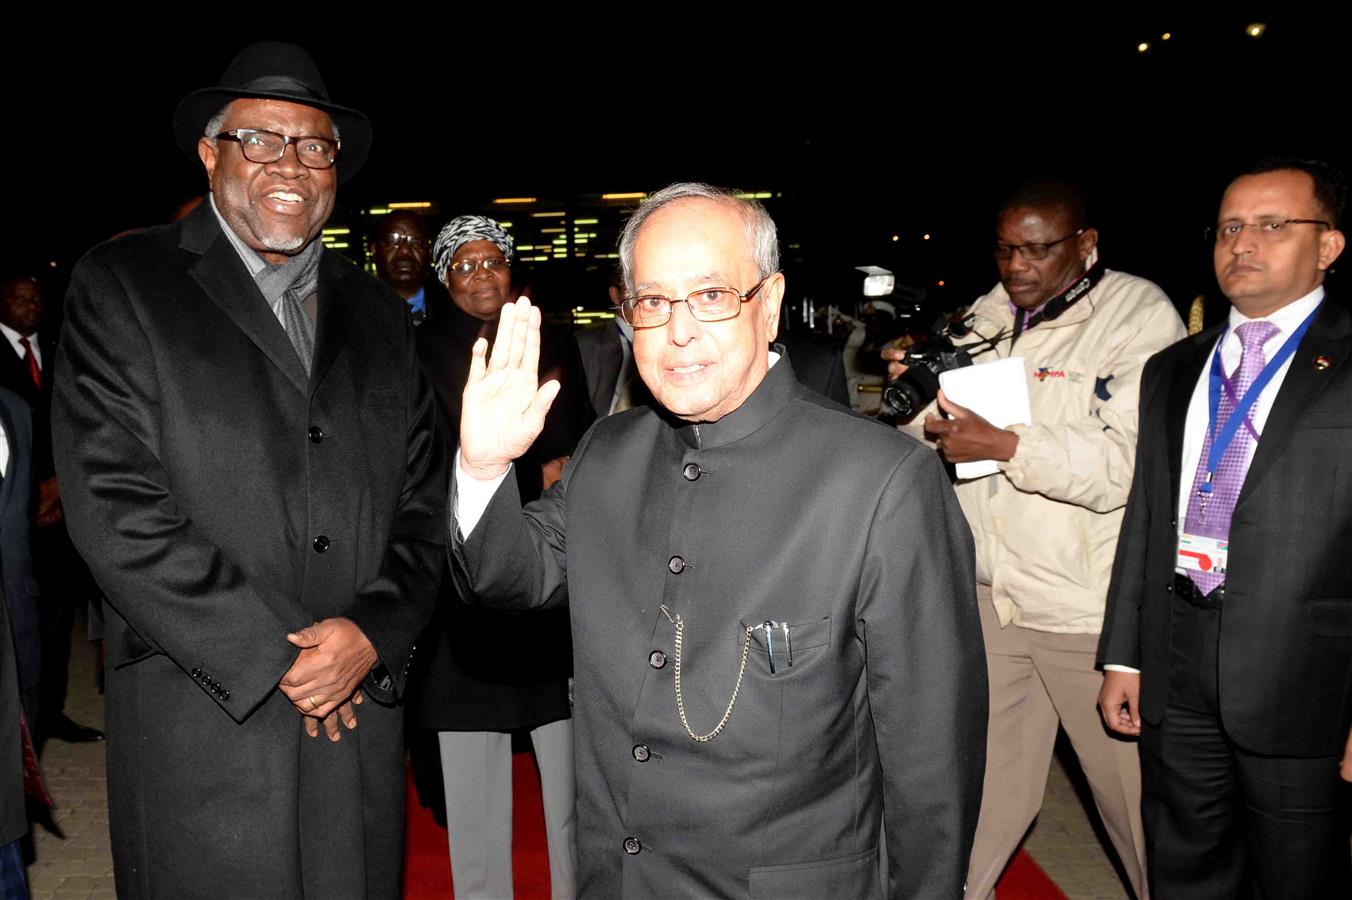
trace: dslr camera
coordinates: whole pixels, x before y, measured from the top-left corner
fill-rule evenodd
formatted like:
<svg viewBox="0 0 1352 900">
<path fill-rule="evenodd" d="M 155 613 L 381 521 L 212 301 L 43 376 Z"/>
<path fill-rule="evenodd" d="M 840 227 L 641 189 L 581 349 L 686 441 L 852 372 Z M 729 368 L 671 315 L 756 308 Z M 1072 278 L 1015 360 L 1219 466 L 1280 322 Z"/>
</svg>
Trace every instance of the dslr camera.
<svg viewBox="0 0 1352 900">
<path fill-rule="evenodd" d="M 884 387 L 881 397 L 882 412 L 906 423 L 934 400 L 939 390 L 939 375 L 944 372 L 973 365 L 973 357 L 988 349 L 987 341 L 972 347 L 956 347 L 953 338 L 963 338 L 971 333 L 968 319 L 951 321 L 941 317 L 932 329 L 932 335 L 926 345 L 908 350 L 905 362 L 908 367 L 904 373 Z"/>
</svg>

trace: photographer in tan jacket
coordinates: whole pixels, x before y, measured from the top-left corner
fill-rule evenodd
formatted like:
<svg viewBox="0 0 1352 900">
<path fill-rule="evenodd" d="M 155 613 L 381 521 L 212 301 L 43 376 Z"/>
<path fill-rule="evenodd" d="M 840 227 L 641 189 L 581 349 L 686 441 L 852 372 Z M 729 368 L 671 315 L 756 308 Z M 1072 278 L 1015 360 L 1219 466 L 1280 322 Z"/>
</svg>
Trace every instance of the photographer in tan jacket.
<svg viewBox="0 0 1352 900">
<path fill-rule="evenodd" d="M 1147 896 L 1136 744 L 1108 735 L 1098 715 L 1095 702 L 1102 679 L 1094 664 L 1114 550 L 1133 471 L 1139 376 L 1148 357 L 1185 336 L 1182 323 L 1166 295 L 1150 281 L 1102 268 L 1081 192 L 1066 183 L 1042 180 L 1022 185 L 1004 204 L 996 225 L 995 256 L 1002 283 L 976 301 L 967 320 L 971 333 L 954 341 L 958 346 L 990 345 L 972 360 L 976 366 L 1008 357 L 1023 358 L 1033 423 L 1002 429 L 942 396 L 905 428 L 929 440 L 949 463 L 997 460 L 999 473 L 957 483 L 956 490 L 976 541 L 978 595 L 990 677 L 990 713 L 984 798 L 968 874 L 968 898 L 989 898 L 1002 871 L 1040 809 L 1058 724 L 1066 729 L 1092 789 L 1098 809 L 1137 897 Z M 892 378 L 905 371 L 904 351 L 884 351 Z"/>
</svg>

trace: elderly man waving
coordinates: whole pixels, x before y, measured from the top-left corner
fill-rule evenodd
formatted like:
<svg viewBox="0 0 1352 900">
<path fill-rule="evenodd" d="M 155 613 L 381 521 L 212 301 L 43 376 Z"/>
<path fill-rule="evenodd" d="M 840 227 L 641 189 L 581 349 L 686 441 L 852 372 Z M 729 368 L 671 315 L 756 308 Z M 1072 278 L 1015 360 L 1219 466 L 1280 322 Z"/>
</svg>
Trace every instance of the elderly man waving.
<svg viewBox="0 0 1352 900">
<path fill-rule="evenodd" d="M 629 294 L 618 310 L 634 327 L 637 370 L 659 406 L 632 409 L 597 422 L 579 446 L 561 481 L 523 512 L 508 467 L 533 441 L 558 386 L 536 383 L 539 314 L 524 299 L 505 309 L 491 357 L 477 344 L 463 403 L 460 450 L 454 476 L 453 568 L 467 595 L 507 607 L 570 606 L 575 657 L 580 891 L 583 896 L 881 896 L 879 827 L 886 821 L 889 896 L 960 896 L 979 800 L 984 751 L 985 673 L 974 593 L 972 540 L 939 463 L 914 440 L 850 413 L 796 383 L 788 358 L 770 348 L 784 294 L 774 223 L 761 208 L 703 184 L 677 184 L 650 197 L 626 226 L 621 253 Z"/>
</svg>

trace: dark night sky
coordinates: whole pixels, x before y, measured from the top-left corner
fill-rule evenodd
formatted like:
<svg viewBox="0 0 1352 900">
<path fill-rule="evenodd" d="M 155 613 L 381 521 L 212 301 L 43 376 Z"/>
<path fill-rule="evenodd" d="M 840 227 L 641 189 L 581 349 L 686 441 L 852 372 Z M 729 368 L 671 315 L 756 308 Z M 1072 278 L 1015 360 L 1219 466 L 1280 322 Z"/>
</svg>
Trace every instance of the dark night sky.
<svg viewBox="0 0 1352 900">
<path fill-rule="evenodd" d="M 232 54 L 251 39 L 274 38 L 302 42 L 316 55 L 334 99 L 368 111 L 377 136 L 367 169 L 340 190 L 339 205 L 355 207 L 396 197 L 436 199 L 444 209 L 479 206 L 487 197 L 524 194 L 561 199 L 604 191 L 649 190 L 689 177 L 786 195 L 771 207 L 786 238 L 801 240 L 810 259 L 797 285 L 832 285 L 862 263 L 892 264 L 916 280 L 944 277 L 955 302 L 987 288 L 995 279 L 988 252 L 991 218 L 1003 192 L 1022 174 L 1054 171 L 1082 179 L 1091 190 L 1107 264 L 1156 279 L 1181 303 L 1214 286 L 1199 235 L 1234 167 L 1270 153 L 1322 156 L 1347 168 L 1352 158 L 1343 139 L 1345 26 L 1250 10 L 1188 20 L 1133 12 L 1095 23 L 987 19 L 922 20 L 909 13 L 847 15 L 832 7 L 800 22 L 739 22 L 691 8 L 652 7 L 643 23 L 577 7 L 572 18 L 539 19 L 535 13 L 501 4 L 471 13 L 456 9 L 433 21 L 355 20 L 320 34 L 305 30 L 299 12 L 256 29 L 185 30 L 173 40 L 85 20 L 80 35 L 65 35 L 58 21 L 31 27 L 32 39 L 6 54 L 4 163 L 5 270 L 56 261 L 48 294 L 59 294 L 70 266 L 87 247 L 125 228 L 155 224 L 204 184 L 198 165 L 181 156 L 170 141 L 169 114 L 185 92 L 214 83 Z M 889 242 L 891 234 L 934 233 L 925 245 Z M 1269 31 L 1257 41 L 1242 33 L 1249 21 L 1264 21 Z"/>
</svg>

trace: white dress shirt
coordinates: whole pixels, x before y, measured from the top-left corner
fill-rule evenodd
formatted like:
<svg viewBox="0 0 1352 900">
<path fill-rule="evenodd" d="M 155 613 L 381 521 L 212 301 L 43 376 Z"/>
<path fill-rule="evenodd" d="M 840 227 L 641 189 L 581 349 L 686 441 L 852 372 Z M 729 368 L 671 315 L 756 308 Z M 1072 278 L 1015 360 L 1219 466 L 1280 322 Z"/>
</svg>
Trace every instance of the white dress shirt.
<svg viewBox="0 0 1352 900">
<path fill-rule="evenodd" d="M 1180 534 L 1185 522 L 1189 499 L 1209 424 L 1209 395 L 1210 354 L 1194 388 L 1185 421 L 1177 521 Z M 1325 292 L 1322 284 L 1310 293 L 1263 318 L 1279 330 L 1263 344 L 1265 359 L 1270 360 L 1300 324 L 1323 300 Z M 1260 437 L 1275 399 L 1294 358 L 1294 354 L 1283 362 L 1250 409 L 1250 421 Z M 1237 327 L 1251 320 L 1232 307 L 1229 316 L 1229 327 L 1220 350 L 1222 366 L 1228 378 L 1236 374 L 1242 353 L 1242 344 L 1236 332 Z"/>
<path fill-rule="evenodd" d="M 1180 488 L 1177 512 L 1178 533 L 1184 533 L 1188 504 L 1209 425 L 1209 386 L 1213 345 L 1193 391 L 1185 420 Z M 1325 291 L 1322 285 L 1310 293 L 1261 319 L 1271 323 L 1279 330 L 1263 344 L 1264 358 L 1270 360 L 1300 324 L 1323 300 Z M 1294 353 L 1284 361 L 1250 408 L 1249 417 L 1251 424 L 1260 437 L 1276 396 L 1294 357 Z M 1238 326 L 1250 321 L 1259 321 L 1245 316 L 1232 306 L 1229 315 L 1229 323 L 1220 352 L 1222 367 L 1228 378 L 1236 374 L 1242 354 L 1242 343 L 1237 334 Z M 1108 671 L 1139 672 L 1136 668 L 1106 663 L 1103 668 Z M 1186 569 L 1176 569 L 1179 574 L 1186 574 Z"/>
<path fill-rule="evenodd" d="M 24 336 L 4 323 L 0 323 L 0 333 L 4 334 L 17 356 L 23 359 L 27 353 L 21 345 L 20 341 Z M 39 346 L 38 334 L 36 330 L 28 339 L 32 352 L 32 354 L 38 365 L 39 371 L 44 370 L 43 360 Z"/>
</svg>

